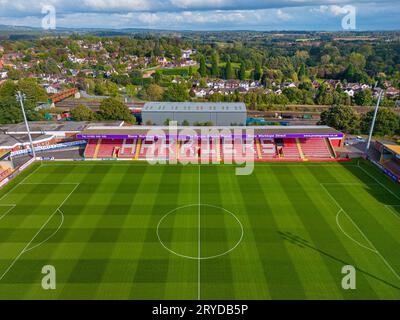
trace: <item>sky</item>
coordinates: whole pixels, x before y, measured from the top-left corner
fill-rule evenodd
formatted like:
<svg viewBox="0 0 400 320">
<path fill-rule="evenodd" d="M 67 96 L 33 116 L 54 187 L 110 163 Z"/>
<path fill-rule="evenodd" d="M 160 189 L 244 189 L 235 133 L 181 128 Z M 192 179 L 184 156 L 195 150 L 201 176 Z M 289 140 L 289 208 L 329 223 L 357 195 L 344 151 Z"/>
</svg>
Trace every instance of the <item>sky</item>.
<svg viewBox="0 0 400 320">
<path fill-rule="evenodd" d="M 119 29 L 124 28 L 140 28 L 178 30 L 256 30 L 260 31 L 281 30 L 307 30 L 338 31 L 343 30 L 342 21 L 345 17 L 350 17 L 354 23 L 352 27 L 359 31 L 372 30 L 400 30 L 400 0 L 250 0 L 75 0 L 0 0 L 0 25 L 12 25 L 36 27 L 41 27 L 43 19 L 51 8 L 55 8 L 56 26 L 78 28 L 82 27 Z"/>
</svg>

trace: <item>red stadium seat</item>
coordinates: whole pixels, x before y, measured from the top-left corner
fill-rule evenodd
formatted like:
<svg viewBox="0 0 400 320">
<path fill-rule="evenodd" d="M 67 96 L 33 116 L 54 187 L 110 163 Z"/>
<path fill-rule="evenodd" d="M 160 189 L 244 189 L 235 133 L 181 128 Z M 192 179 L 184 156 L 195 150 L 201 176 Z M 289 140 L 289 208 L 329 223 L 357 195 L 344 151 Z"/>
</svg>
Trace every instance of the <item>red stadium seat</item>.
<svg viewBox="0 0 400 320">
<path fill-rule="evenodd" d="M 299 139 L 301 144 L 302 149 L 305 157 L 307 158 L 314 159 L 314 158 L 321 159 L 328 159 L 332 158 L 332 155 L 328 147 L 327 143 L 325 139 L 317 139 L 311 138 L 313 139 Z"/>
</svg>

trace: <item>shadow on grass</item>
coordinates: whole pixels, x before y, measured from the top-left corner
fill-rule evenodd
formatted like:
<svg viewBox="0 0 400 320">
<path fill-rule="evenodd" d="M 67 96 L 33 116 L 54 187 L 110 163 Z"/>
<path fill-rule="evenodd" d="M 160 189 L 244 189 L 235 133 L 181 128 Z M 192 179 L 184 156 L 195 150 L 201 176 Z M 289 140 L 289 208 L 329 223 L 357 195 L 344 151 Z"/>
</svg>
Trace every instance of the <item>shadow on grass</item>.
<svg viewBox="0 0 400 320">
<path fill-rule="evenodd" d="M 357 167 L 346 167 L 342 164 L 355 178 L 359 180 L 365 184 L 365 190 L 380 203 L 386 205 L 393 206 L 393 212 L 400 216 L 400 189 L 399 184 L 395 182 L 384 173 L 371 163 L 365 160 L 361 160 L 356 163 Z M 372 187 L 370 184 L 377 184 Z"/>
<path fill-rule="evenodd" d="M 291 244 L 299 246 L 301 248 L 307 248 L 316 251 L 324 256 L 329 258 L 344 265 L 352 265 L 352 264 L 334 256 L 322 250 L 317 248 L 312 245 L 306 240 L 290 232 L 286 232 L 278 231 L 278 234 L 286 241 L 290 242 Z M 391 287 L 400 291 L 400 287 L 374 275 L 360 268 L 355 266 L 355 269 L 363 274 L 372 278 Z"/>
</svg>

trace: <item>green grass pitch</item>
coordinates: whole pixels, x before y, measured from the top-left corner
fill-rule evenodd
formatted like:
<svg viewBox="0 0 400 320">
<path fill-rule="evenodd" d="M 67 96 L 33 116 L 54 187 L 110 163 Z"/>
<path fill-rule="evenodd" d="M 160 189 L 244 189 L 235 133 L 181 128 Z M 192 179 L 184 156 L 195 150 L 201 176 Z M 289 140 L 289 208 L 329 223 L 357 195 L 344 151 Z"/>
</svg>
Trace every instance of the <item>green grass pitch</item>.
<svg viewBox="0 0 400 320">
<path fill-rule="evenodd" d="M 0 192 L 0 299 L 400 299 L 400 188 L 367 162 L 335 164 L 258 164 L 251 176 L 235 176 L 235 166 L 183 166 L 177 165 L 153 166 L 142 163 L 37 163 Z M 43 291 L 41 269 L 46 265 L 55 266 L 57 274 L 57 290 Z M 357 270 L 357 290 L 342 290 L 342 268 L 352 264 Z"/>
</svg>

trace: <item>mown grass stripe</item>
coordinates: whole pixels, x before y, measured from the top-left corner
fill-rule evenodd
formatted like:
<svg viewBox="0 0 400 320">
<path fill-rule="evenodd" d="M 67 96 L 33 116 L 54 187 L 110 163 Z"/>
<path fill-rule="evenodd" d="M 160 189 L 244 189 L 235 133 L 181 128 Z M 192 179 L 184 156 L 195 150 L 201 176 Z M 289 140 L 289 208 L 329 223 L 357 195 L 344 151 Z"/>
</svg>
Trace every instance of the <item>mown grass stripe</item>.
<svg viewBox="0 0 400 320">
<path fill-rule="evenodd" d="M 220 179 L 224 192 L 224 207 L 234 213 L 242 223 L 244 230 L 244 236 L 242 241 L 238 247 L 230 254 L 231 258 L 232 270 L 234 278 L 233 280 L 237 299 L 271 299 L 269 288 L 259 256 L 254 233 L 255 231 L 251 226 L 245 204 L 247 196 L 241 192 L 238 180 L 239 177 L 235 175 L 235 171 L 231 168 L 223 170 L 229 173 L 225 175 L 221 175 Z M 253 216 L 262 216 L 266 213 L 260 212 L 251 212 Z"/>
<path fill-rule="evenodd" d="M 334 281 L 329 271 L 325 266 L 322 258 L 319 253 L 312 250 L 308 250 L 307 246 L 312 246 L 311 237 L 309 233 L 309 225 L 305 225 L 303 220 L 298 214 L 307 214 L 301 209 L 299 213 L 293 206 L 289 199 L 292 193 L 302 192 L 296 188 L 285 188 L 279 183 L 278 179 L 292 179 L 292 173 L 289 167 L 277 170 L 265 169 L 262 176 L 268 176 L 269 180 L 269 184 L 267 187 L 263 186 L 264 190 L 269 196 L 267 199 L 270 203 L 271 210 L 277 222 L 278 230 L 274 230 L 270 232 L 278 233 L 280 240 L 283 241 L 291 259 L 296 268 L 297 273 L 308 298 L 312 299 L 317 297 L 324 298 L 334 297 L 340 299 L 342 296 L 336 285 L 332 285 Z M 302 207 L 302 202 L 295 205 Z M 321 212 L 315 212 L 318 216 Z M 305 178 L 308 178 L 306 174 Z"/>
<path fill-rule="evenodd" d="M 229 254 L 213 259 L 201 261 L 201 283 L 202 287 L 201 294 L 201 299 L 236 299 L 236 293 L 233 284 L 232 262 Z M 227 190 L 224 190 L 224 183 L 226 175 L 218 171 L 218 167 L 205 167 L 201 169 L 201 203 L 224 208 L 224 204 L 222 194 Z M 207 210 L 212 209 L 207 207 L 200 207 L 202 216 L 201 237 L 201 247 L 202 249 L 201 256 L 209 256 L 208 249 L 210 246 L 209 235 L 213 231 L 206 227 L 211 225 L 222 226 L 218 235 L 219 244 L 218 247 L 222 247 L 224 251 L 228 251 L 230 247 L 227 234 L 227 222 L 225 218 L 226 212 L 216 209 L 213 215 L 207 215 Z M 219 180 L 222 176 L 223 181 Z"/>
<path fill-rule="evenodd" d="M 74 299 L 74 292 L 70 288 L 69 284 L 78 283 L 86 283 L 99 278 L 104 270 L 102 267 L 97 269 L 96 265 L 85 263 L 84 258 L 89 247 L 90 239 L 95 231 L 95 227 L 99 220 L 98 218 L 96 221 L 93 221 L 94 228 L 87 234 L 86 239 L 82 239 L 80 254 L 80 258 L 74 261 L 73 265 L 68 268 L 62 267 L 64 272 L 60 280 L 64 280 L 67 284 L 59 292 L 58 297 L 64 299 Z M 97 175 L 95 180 L 91 176 L 99 171 L 97 167 L 92 166 L 85 175 L 82 176 L 83 183 L 79 186 L 79 191 L 82 188 L 86 188 L 91 185 L 95 186 L 93 192 L 90 196 L 83 198 L 80 194 L 75 198 L 75 202 L 68 202 L 73 204 L 73 209 L 81 210 L 90 205 L 91 201 L 95 201 L 98 196 L 96 193 L 96 187 L 100 187 L 102 185 L 102 181 L 106 179 L 108 173 L 112 168 L 112 166 L 104 167 L 101 169 L 104 170 L 101 175 Z M 96 292 L 91 292 L 88 298 L 93 297 Z M 68 209 L 64 207 L 64 213 L 68 215 Z M 76 223 L 79 223 L 79 216 L 76 216 Z M 67 237 L 71 235 L 65 234 L 63 235 Z"/>
<path fill-rule="evenodd" d="M 272 210 L 268 201 L 267 202 L 268 194 L 264 193 L 258 175 L 258 170 L 256 176 L 248 176 L 238 177 L 241 194 L 245 195 L 245 201 L 246 209 L 256 242 L 258 251 L 258 255 L 264 271 L 264 275 L 269 287 L 272 299 L 287 299 L 289 294 L 291 298 L 300 299 L 304 299 L 306 295 L 300 280 L 297 274 L 296 268 L 293 264 L 283 242 L 279 239 L 277 222 L 272 214 Z M 262 216 L 253 217 L 253 213 L 260 212 L 266 213 Z M 265 226 L 265 230 L 260 230 L 256 228 L 261 225 Z M 285 261 L 283 265 L 281 263 Z"/>
<path fill-rule="evenodd" d="M 149 292 L 157 299 L 163 299 L 165 290 L 165 285 L 168 280 L 168 272 L 170 255 L 166 252 L 157 259 L 146 259 L 147 251 L 147 242 L 156 241 L 157 237 L 156 228 L 158 223 L 162 216 L 164 211 L 169 208 L 176 208 L 177 204 L 177 198 L 166 198 L 162 191 L 170 190 L 175 180 L 170 180 L 168 170 L 170 170 L 169 166 L 164 166 L 160 172 L 159 167 L 153 167 L 157 174 L 148 176 L 154 184 L 154 189 L 152 195 L 148 200 L 149 210 L 149 218 L 146 227 L 146 231 L 139 260 L 134 275 L 133 282 L 130 294 L 130 298 L 137 299 L 144 299 L 149 298 Z M 138 283 L 146 284 L 146 289 L 140 291 L 136 289 Z M 154 286 L 153 281 L 165 284 L 162 286 Z"/>
<path fill-rule="evenodd" d="M 194 166 L 189 167 L 184 167 L 179 169 L 180 177 L 176 182 L 179 186 L 177 205 L 178 208 L 190 205 L 186 209 L 182 208 L 175 211 L 164 219 L 163 223 L 160 227 L 161 231 L 160 235 L 162 240 L 167 242 L 166 244 L 172 246 L 171 250 L 176 248 L 180 254 L 188 253 L 186 254 L 196 257 L 198 253 L 198 209 L 196 205 L 198 201 L 198 168 Z M 176 256 L 168 252 L 170 256 L 168 274 L 167 276 L 170 280 L 165 284 L 164 295 L 165 299 L 183 299 L 185 296 L 193 300 L 198 299 L 198 294 L 200 289 L 198 281 L 198 261 Z M 186 281 L 179 281 L 176 275 L 184 275 L 180 277 Z M 171 211 L 167 211 L 163 214 L 166 214 Z M 173 207 L 171 210 L 177 209 Z M 170 228 L 166 228 L 169 224 Z M 163 247 L 162 250 L 167 250 Z"/>
<path fill-rule="evenodd" d="M 358 289 L 356 292 L 352 291 L 343 291 L 343 295 L 347 298 L 355 298 L 360 295 L 361 290 L 363 295 L 371 299 L 378 298 L 376 293 L 370 283 L 370 279 L 378 279 L 378 277 L 372 275 L 367 266 L 367 270 L 365 270 L 365 266 L 360 266 L 358 262 L 361 255 L 360 253 L 354 254 L 354 252 L 359 252 L 360 248 L 354 243 L 349 242 L 349 240 L 342 232 L 337 224 L 333 223 L 333 229 L 337 234 L 338 239 L 343 247 L 347 248 L 338 252 L 337 256 L 340 263 L 353 265 L 360 271 L 358 275 Z M 324 193 L 329 192 L 336 184 L 340 184 L 341 180 L 337 179 L 337 175 L 333 174 L 329 168 L 323 168 L 319 170 L 310 170 L 310 172 L 316 181 L 320 181 L 321 174 L 325 177 L 328 176 L 330 181 L 335 184 L 324 186 L 323 190 L 321 190 L 323 198 L 331 204 L 335 206 L 332 214 L 336 213 L 340 210 L 332 200 L 329 195 Z M 363 251 L 362 254 L 371 259 L 376 259 L 373 253 Z M 347 193 L 345 184 L 344 186 L 337 185 L 345 194 Z M 354 168 L 346 168 L 350 174 L 354 174 Z M 355 183 L 361 178 L 356 175 L 355 177 Z M 327 217 L 328 212 L 322 212 L 323 216 Z M 334 220 L 332 215 L 330 222 Z M 340 201 L 340 198 L 336 199 Z"/>
</svg>

